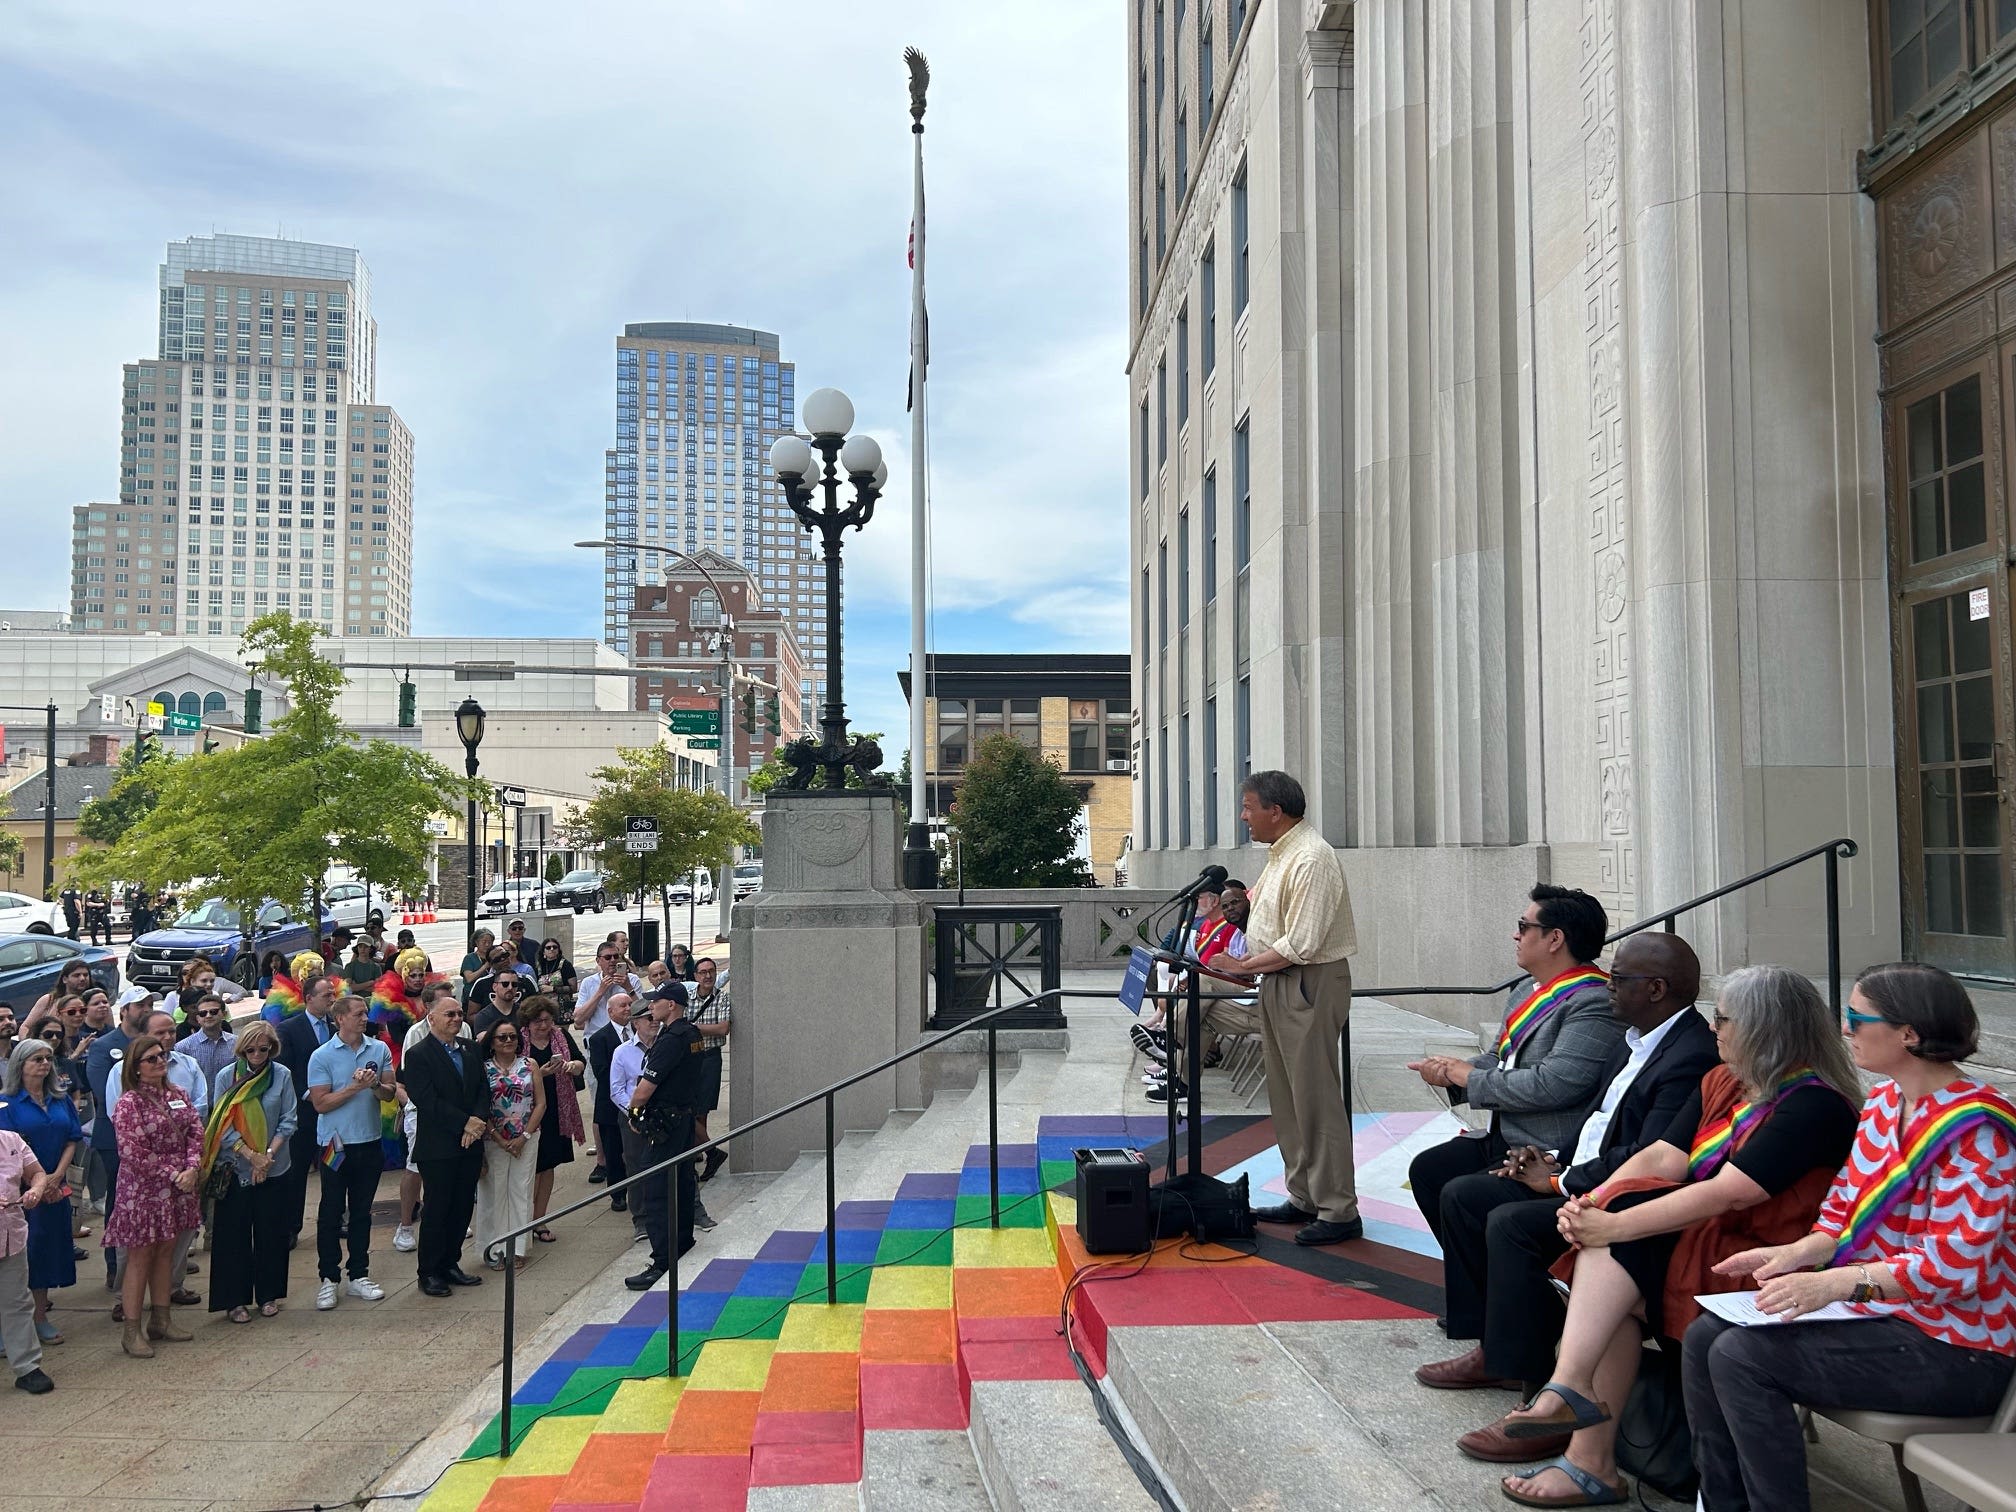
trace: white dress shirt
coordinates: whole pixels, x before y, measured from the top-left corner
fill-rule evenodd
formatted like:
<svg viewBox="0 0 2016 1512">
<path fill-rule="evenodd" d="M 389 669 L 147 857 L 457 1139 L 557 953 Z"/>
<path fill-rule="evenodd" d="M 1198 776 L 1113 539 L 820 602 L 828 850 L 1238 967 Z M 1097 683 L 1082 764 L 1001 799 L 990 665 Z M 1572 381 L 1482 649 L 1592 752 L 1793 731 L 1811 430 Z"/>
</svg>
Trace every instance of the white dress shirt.
<svg viewBox="0 0 2016 1512">
<path fill-rule="evenodd" d="M 1629 1052 L 1626 1062 L 1610 1083 L 1597 1107 L 1589 1114 L 1580 1132 L 1572 1159 L 1565 1162 L 1563 1167 L 1577 1165 L 1593 1159 L 1600 1153 L 1604 1137 L 1618 1105 L 1663 1038 L 1680 1016 L 1675 1013 L 1643 1037 L 1636 1028 L 1627 1029 L 1624 1039 Z M 1691 1006 L 1681 1012 L 1692 1012 Z"/>
</svg>

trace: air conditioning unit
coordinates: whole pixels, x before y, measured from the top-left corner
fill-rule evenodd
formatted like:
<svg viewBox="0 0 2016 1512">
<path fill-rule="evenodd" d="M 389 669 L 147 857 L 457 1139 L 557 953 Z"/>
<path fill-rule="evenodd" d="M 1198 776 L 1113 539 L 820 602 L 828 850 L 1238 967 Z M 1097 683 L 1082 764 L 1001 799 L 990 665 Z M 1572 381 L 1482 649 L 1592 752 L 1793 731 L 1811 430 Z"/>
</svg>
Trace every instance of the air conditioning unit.
<svg viewBox="0 0 2016 1512">
<path fill-rule="evenodd" d="M 1126 759 L 1108 759 L 1105 764 L 1105 770 L 1110 773 L 1127 773 L 1131 771 L 1131 762 Z"/>
</svg>

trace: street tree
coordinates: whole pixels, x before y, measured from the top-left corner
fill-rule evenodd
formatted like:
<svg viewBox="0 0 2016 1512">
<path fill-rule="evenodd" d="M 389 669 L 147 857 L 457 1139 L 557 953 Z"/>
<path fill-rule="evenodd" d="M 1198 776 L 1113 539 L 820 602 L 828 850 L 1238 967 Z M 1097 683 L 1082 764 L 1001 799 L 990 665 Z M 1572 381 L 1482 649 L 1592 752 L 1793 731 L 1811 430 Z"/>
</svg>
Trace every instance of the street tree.
<svg viewBox="0 0 2016 1512">
<path fill-rule="evenodd" d="M 170 753 L 156 749 L 150 756 L 147 743 L 137 741 L 122 751 L 111 788 L 102 796 L 89 800 L 80 809 L 77 828 L 81 837 L 102 844 L 111 844 L 122 837 L 157 805 L 160 777 L 176 758 Z"/>
<path fill-rule="evenodd" d="M 1063 887 L 1092 885 L 1090 867 L 1075 849 L 1084 795 L 1055 764 L 1008 734 L 981 739 L 966 765 L 950 815 L 951 830 L 962 846 L 967 884 L 980 887 Z"/>
<path fill-rule="evenodd" d="M 549 884 L 558 884 L 566 874 L 566 867 L 557 853 L 548 856 L 544 868 L 544 880 Z"/>
<path fill-rule="evenodd" d="M 80 855 L 72 873 L 85 883 L 127 878 L 180 888 L 198 882 L 236 909 L 248 935 L 262 903 L 270 898 L 292 906 L 319 895 L 321 878 L 338 861 L 389 890 L 417 891 L 424 885 L 429 851 L 428 819 L 463 804 L 470 785 L 439 762 L 409 747 L 357 737 L 338 718 L 334 705 L 347 679 L 339 666 L 314 651 L 314 627 L 281 612 L 254 620 L 243 637 L 243 651 L 264 676 L 286 685 L 289 706 L 263 738 L 171 763 L 146 762 L 155 805 L 103 849 Z"/>
<path fill-rule="evenodd" d="M 24 847 L 20 837 L 8 831 L 0 831 L 0 871 L 11 877 L 24 869 L 25 863 Z"/>
</svg>

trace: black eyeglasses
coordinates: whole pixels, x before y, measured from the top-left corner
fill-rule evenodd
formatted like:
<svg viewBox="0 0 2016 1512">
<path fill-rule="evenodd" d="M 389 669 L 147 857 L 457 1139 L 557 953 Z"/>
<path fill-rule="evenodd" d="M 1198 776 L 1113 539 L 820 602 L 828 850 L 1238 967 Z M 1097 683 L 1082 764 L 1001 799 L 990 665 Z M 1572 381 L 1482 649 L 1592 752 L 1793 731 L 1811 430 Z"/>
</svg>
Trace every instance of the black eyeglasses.
<svg viewBox="0 0 2016 1512">
<path fill-rule="evenodd" d="M 140 1057 L 137 1064 L 144 1066 L 152 1063 L 166 1060 L 165 1052 L 154 1050 Z"/>
<path fill-rule="evenodd" d="M 493 1036 L 492 1044 L 503 1046 L 514 1045 L 518 1043 L 518 1036 L 514 1034 Z"/>
<path fill-rule="evenodd" d="M 272 1048 L 264 1044 L 257 1044 L 244 1047 L 242 1053 L 247 1056 L 255 1055 L 268 1055 L 272 1054 Z"/>
<path fill-rule="evenodd" d="M 1532 920 L 1522 917 L 1515 921 L 1515 932 L 1522 935 L 1529 930 L 1544 930 L 1545 926 L 1539 920 Z"/>
<path fill-rule="evenodd" d="M 1663 976 L 1656 974 L 1631 973 L 1612 971 L 1609 975 L 1611 982 L 1647 981 L 1667 981 Z"/>
</svg>

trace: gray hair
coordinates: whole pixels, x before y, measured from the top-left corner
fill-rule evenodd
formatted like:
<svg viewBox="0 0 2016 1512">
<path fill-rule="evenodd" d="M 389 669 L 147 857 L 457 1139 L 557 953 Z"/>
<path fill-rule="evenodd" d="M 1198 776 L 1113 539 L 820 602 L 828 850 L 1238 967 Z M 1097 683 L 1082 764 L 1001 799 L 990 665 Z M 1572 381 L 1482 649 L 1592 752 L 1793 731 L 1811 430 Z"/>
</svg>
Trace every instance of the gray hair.
<svg viewBox="0 0 2016 1512">
<path fill-rule="evenodd" d="M 1752 965 L 1731 973 L 1722 984 L 1716 1006 L 1737 1032 L 1730 1065 L 1752 1093 L 1765 1093 L 1794 1072 L 1809 1069 L 1859 1107 L 1864 1095 L 1834 1014 L 1810 979 L 1782 966 Z"/>
<path fill-rule="evenodd" d="M 39 1038 L 27 1038 L 16 1044 L 6 1061 L 4 1080 L 4 1095 L 12 1096 L 21 1094 L 24 1086 L 24 1069 L 27 1061 L 38 1055 L 48 1055 L 52 1061 L 51 1073 L 53 1078 L 56 1055 L 52 1046 L 46 1041 Z M 45 1082 L 45 1090 L 51 1090 Z"/>
<path fill-rule="evenodd" d="M 1297 779 L 1284 771 L 1269 769 L 1251 773 L 1241 782 L 1241 791 L 1253 793 L 1263 806 L 1278 809 L 1290 818 L 1301 819 L 1306 813 L 1306 799 L 1303 788 Z"/>
</svg>

